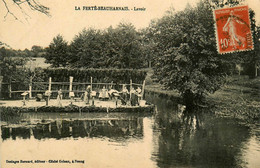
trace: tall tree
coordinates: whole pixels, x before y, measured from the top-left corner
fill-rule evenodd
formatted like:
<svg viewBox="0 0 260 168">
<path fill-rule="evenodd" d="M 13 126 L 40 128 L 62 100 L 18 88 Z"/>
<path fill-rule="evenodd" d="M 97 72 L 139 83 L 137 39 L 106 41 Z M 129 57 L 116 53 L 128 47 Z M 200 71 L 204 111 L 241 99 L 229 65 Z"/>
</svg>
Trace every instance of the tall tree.
<svg viewBox="0 0 260 168">
<path fill-rule="evenodd" d="M 181 94 L 185 103 L 188 108 L 196 104 L 200 103 L 205 94 L 214 92 L 219 89 L 222 83 L 225 70 L 223 59 L 225 56 L 217 54 L 213 15 L 211 8 L 207 3 L 200 2 L 194 9 L 189 6 L 183 11 L 175 13 L 173 12 L 169 12 L 162 18 L 153 24 L 151 26 L 150 30 L 154 36 L 153 38 L 156 43 L 155 53 L 157 51 L 158 59 L 157 57 L 154 69 L 155 70 L 155 74 L 161 83 L 165 85 L 166 88 L 178 90 Z"/>
<path fill-rule="evenodd" d="M 141 68 L 143 65 L 143 49 L 141 45 L 141 38 L 140 34 L 136 31 L 134 25 L 130 24 L 121 23 L 115 28 L 110 27 L 104 31 L 92 29 L 85 29 L 76 36 L 73 40 L 70 46 L 70 52 L 71 56 L 69 60 L 71 66 L 75 67 L 98 68 Z"/>
<path fill-rule="evenodd" d="M 115 55 L 110 55 L 111 62 L 113 67 L 120 68 L 141 68 L 143 65 L 143 56 L 141 44 L 141 38 L 139 33 L 138 33 L 133 25 L 128 23 L 120 23 L 115 29 L 107 31 L 108 38 L 113 45 L 112 45 L 108 42 L 105 44 L 109 45 L 110 49 L 114 50 Z"/>
<path fill-rule="evenodd" d="M 245 74 L 252 78 L 259 76 L 260 60 L 260 25 L 253 27 L 254 28 L 253 35 L 254 46 L 254 50 L 247 52 L 247 53 L 244 57 L 243 67 L 244 67 Z"/>
<path fill-rule="evenodd" d="M 99 65 L 102 50 L 103 50 L 102 40 L 103 40 L 102 34 L 100 30 L 96 30 L 92 28 L 88 28 L 90 29 L 85 29 L 75 36 L 70 46 L 70 52 L 71 56 L 69 60 L 70 64 L 70 66 L 77 67 L 93 68 L 97 68 Z"/>
<path fill-rule="evenodd" d="M 46 47 L 46 52 L 44 56 L 46 60 L 46 61 L 44 62 L 49 63 L 53 66 L 51 67 L 66 67 L 64 66 L 68 65 L 68 44 L 61 35 L 57 35 L 57 36 L 53 38 L 53 40 L 47 48 Z"/>
</svg>

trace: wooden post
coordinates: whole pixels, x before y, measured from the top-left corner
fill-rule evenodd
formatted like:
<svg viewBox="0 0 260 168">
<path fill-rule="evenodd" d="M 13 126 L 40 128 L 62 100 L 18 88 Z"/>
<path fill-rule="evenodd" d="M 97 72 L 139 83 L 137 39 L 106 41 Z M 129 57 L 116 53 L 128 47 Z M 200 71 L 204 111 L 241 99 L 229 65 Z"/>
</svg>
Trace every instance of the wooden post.
<svg viewBox="0 0 260 168">
<path fill-rule="evenodd" d="M 51 91 L 51 87 L 52 79 L 53 78 L 49 77 L 49 82 L 48 91 Z"/>
<path fill-rule="evenodd" d="M 49 90 L 46 101 L 46 105 L 47 107 L 50 99 L 51 93 L 51 87 L 52 79 L 53 78 L 49 77 L 49 81 L 48 92 Z M 45 91 L 45 93 L 46 93 L 46 92 Z"/>
<path fill-rule="evenodd" d="M 27 105 L 25 103 L 25 96 L 27 95 L 23 95 L 23 106 Z"/>
<path fill-rule="evenodd" d="M 51 126 L 51 122 L 48 126 L 50 134 L 52 131 Z"/>
<path fill-rule="evenodd" d="M 69 92 L 72 92 L 72 88 L 73 78 L 74 77 L 70 76 L 70 81 Z"/>
<path fill-rule="evenodd" d="M 113 82 L 112 80 L 110 87 L 110 88 L 107 89 L 112 89 L 113 87 Z"/>
<path fill-rule="evenodd" d="M 150 59 L 148 62 L 148 67 L 151 68 L 151 63 L 152 63 Z"/>
<path fill-rule="evenodd" d="M 11 98 L 12 94 L 11 96 L 12 90 L 11 85 L 11 81 L 10 81 L 8 86 L 9 88 L 9 98 Z"/>
<path fill-rule="evenodd" d="M 30 76 L 29 90 L 29 99 L 33 98 L 32 97 L 32 76 Z"/>
<path fill-rule="evenodd" d="M 92 106 L 96 105 L 95 104 L 94 100 L 94 96 L 92 96 Z"/>
<path fill-rule="evenodd" d="M 9 128 L 9 131 L 11 137 L 12 135 L 12 128 Z"/>
<path fill-rule="evenodd" d="M 73 78 L 74 77 L 70 76 L 70 80 L 69 91 L 69 96 L 71 100 L 71 104 L 72 104 L 74 96 L 73 91 L 72 93 L 72 88 Z"/>
<path fill-rule="evenodd" d="M 130 100 L 131 100 L 132 94 L 131 95 L 132 85 L 132 79 L 130 79 L 130 88 L 129 92 L 130 96 Z"/>
<path fill-rule="evenodd" d="M 145 85 L 145 81 L 144 79 L 143 83 L 141 95 L 141 100 L 143 100 L 144 92 Z"/>
<path fill-rule="evenodd" d="M 91 93 L 93 88 L 92 87 L 92 76 L 91 79 Z"/>
<path fill-rule="evenodd" d="M 30 130 L 30 136 L 33 137 L 34 136 L 33 131 L 31 126 L 29 130 Z"/>
</svg>

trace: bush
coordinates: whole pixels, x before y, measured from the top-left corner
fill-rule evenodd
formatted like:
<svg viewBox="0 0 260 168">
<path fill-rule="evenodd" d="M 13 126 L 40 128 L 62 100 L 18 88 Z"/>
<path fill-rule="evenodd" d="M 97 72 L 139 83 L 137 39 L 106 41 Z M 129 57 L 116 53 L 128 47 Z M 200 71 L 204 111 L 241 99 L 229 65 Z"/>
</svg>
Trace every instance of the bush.
<svg viewBox="0 0 260 168">
<path fill-rule="evenodd" d="M 132 69 L 82 69 L 74 68 L 76 69 L 58 68 L 46 68 L 48 69 L 43 69 L 43 71 L 38 71 L 42 73 L 41 74 L 37 74 L 42 76 L 44 81 L 48 81 L 48 78 L 51 77 L 53 81 L 58 82 L 67 82 L 69 81 L 69 77 L 72 76 L 74 77 L 73 81 L 76 82 L 90 82 L 90 79 L 92 76 L 94 84 L 96 82 L 104 82 L 109 83 L 113 81 L 113 83 L 129 83 L 129 82 L 131 78 L 133 82 L 138 83 L 142 83 L 146 76 L 146 71 L 142 70 Z"/>
</svg>

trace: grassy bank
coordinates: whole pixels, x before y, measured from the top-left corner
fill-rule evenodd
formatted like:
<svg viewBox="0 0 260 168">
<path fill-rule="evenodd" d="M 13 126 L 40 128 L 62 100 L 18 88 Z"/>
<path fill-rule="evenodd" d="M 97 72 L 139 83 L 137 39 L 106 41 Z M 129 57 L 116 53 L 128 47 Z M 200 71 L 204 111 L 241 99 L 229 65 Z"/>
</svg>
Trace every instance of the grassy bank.
<svg viewBox="0 0 260 168">
<path fill-rule="evenodd" d="M 152 79 L 153 74 L 153 70 L 152 69 L 148 69 L 150 70 L 147 70 L 146 82 L 145 90 L 148 92 L 152 92 L 160 94 L 162 94 L 174 97 L 179 98 L 179 93 L 177 91 L 173 90 L 167 90 L 163 87 L 164 86 L 160 84 Z"/>
<path fill-rule="evenodd" d="M 249 79 L 248 76 L 233 76 L 227 78 L 227 82 L 221 89 L 217 91 L 213 94 L 207 96 L 206 98 L 207 104 L 211 107 L 213 107 L 209 109 L 214 112 L 218 115 L 238 118 L 246 121 L 253 122 L 260 122 L 260 77 L 253 79 Z M 149 69 L 146 79 L 147 83 L 146 87 L 146 91 L 175 97 L 177 99 L 180 97 L 177 91 L 169 91 L 164 89 L 163 86 L 152 80 L 153 71 Z"/>
<path fill-rule="evenodd" d="M 246 76 L 232 76 L 234 77 L 229 77 L 226 84 L 219 90 L 213 94 L 208 96 L 207 99 L 209 103 L 214 105 L 214 112 L 219 115 L 230 116 L 241 119 L 250 121 L 251 122 L 259 122 L 260 118 L 260 77 L 254 79 L 250 79 Z"/>
</svg>

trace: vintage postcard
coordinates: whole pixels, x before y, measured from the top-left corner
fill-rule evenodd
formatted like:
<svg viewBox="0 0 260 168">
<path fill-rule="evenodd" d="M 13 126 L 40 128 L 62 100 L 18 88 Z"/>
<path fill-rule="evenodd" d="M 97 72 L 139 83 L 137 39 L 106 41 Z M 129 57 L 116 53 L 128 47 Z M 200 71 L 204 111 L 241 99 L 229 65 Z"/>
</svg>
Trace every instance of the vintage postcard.
<svg viewBox="0 0 260 168">
<path fill-rule="evenodd" d="M 82 0 L 0 0 L 0 168 L 7 168 L 183 168 L 236 167 L 260 168 L 260 132 L 259 128 L 260 112 L 260 0 Z"/>
</svg>

